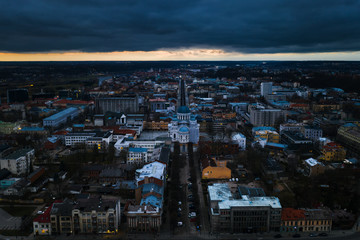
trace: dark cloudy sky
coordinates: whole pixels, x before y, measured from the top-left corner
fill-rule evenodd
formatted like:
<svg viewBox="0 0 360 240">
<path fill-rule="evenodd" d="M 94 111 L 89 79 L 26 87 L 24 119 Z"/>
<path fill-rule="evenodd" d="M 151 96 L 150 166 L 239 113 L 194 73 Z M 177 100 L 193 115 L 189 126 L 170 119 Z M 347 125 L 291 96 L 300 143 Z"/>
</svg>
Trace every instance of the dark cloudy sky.
<svg viewBox="0 0 360 240">
<path fill-rule="evenodd" d="M 0 4 L 0 52 L 5 53 L 90 52 L 156 51 L 173 51 L 194 49 L 219 50 L 229 53 L 255 54 L 304 53 L 328 53 L 347 52 L 351 54 L 360 50 L 360 0 L 184 0 L 180 1 L 170 0 L 153 1 L 149 0 L 19 0 L 7 1 L 3 0 Z"/>
</svg>

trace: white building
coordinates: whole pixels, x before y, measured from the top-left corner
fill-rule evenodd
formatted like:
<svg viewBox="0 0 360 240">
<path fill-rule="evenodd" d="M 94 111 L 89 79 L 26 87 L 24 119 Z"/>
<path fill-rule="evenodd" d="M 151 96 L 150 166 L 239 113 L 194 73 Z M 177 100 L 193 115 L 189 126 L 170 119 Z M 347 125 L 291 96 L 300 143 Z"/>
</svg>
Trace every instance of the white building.
<svg viewBox="0 0 360 240">
<path fill-rule="evenodd" d="M 80 144 L 85 144 L 90 146 L 92 145 L 96 145 L 100 144 L 103 145 L 108 146 L 109 144 L 112 140 L 112 134 L 111 130 L 106 132 L 82 132 L 68 133 L 65 137 L 65 145 L 68 146 L 74 146 Z"/>
<path fill-rule="evenodd" d="M 138 164 L 136 165 L 147 163 L 148 161 L 148 152 L 147 148 L 134 148 L 130 147 L 128 151 L 127 160 L 127 164 Z"/>
<path fill-rule="evenodd" d="M 232 141 L 236 142 L 239 146 L 240 150 L 246 150 L 246 138 L 243 134 L 239 133 L 237 133 L 232 136 Z"/>
<path fill-rule="evenodd" d="M 265 96 L 264 97 L 267 95 L 272 93 L 272 82 L 262 82 L 261 85 L 261 96 Z"/>
<path fill-rule="evenodd" d="M 31 162 L 33 161 L 35 152 L 34 149 L 22 148 L 24 149 L 19 149 L 7 155 L 1 157 L 0 160 L 0 168 L 2 169 L 4 168 L 8 170 L 13 174 L 17 175 L 29 173 L 30 171 Z"/>
<path fill-rule="evenodd" d="M 200 126 L 195 118 L 195 116 L 192 116 L 188 107 L 186 106 L 180 106 L 177 113 L 172 120 L 168 125 L 168 134 L 171 138 L 173 142 L 177 142 L 181 143 L 186 144 L 190 142 L 197 144 L 199 140 L 199 130 Z"/>
<path fill-rule="evenodd" d="M 147 149 L 146 157 L 148 162 L 155 161 L 153 160 L 159 159 L 161 147 L 165 142 L 164 140 L 142 140 L 144 141 L 136 140 L 129 140 L 128 141 L 126 137 L 123 137 L 116 142 L 114 146 L 117 151 L 120 152 L 125 149 L 136 148 L 142 148 Z"/>
<path fill-rule="evenodd" d="M 313 126 L 305 126 L 303 129 L 303 133 L 305 137 L 314 141 L 318 141 L 322 136 L 323 132 L 321 128 Z"/>
</svg>

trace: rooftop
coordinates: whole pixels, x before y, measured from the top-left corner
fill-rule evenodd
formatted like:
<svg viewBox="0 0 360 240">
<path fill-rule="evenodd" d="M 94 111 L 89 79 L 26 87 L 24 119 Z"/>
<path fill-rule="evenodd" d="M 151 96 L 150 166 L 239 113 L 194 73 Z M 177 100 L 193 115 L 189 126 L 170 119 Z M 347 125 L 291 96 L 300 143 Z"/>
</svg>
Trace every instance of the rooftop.
<svg viewBox="0 0 360 240">
<path fill-rule="evenodd" d="M 136 176 L 137 174 L 136 180 L 137 182 L 141 181 L 147 177 L 153 177 L 162 180 L 164 179 L 164 174 L 166 166 L 167 165 L 159 162 L 153 162 L 143 166 L 141 169 L 137 169 L 136 172 Z"/>
<path fill-rule="evenodd" d="M 55 120 L 59 118 L 63 117 L 69 114 L 71 114 L 78 111 L 78 109 L 73 107 L 69 107 L 71 108 L 68 108 L 53 115 L 44 119 L 44 121 L 48 121 Z"/>
</svg>

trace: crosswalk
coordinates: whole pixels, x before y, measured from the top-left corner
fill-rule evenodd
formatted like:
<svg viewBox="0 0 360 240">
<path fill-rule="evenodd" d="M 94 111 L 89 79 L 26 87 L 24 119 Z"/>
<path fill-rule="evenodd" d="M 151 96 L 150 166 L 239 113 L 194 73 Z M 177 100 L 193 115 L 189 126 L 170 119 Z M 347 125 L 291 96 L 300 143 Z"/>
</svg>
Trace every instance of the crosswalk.
<svg viewBox="0 0 360 240">
<path fill-rule="evenodd" d="M 20 229 L 21 223 L 21 218 L 19 217 L 10 217 L 4 221 L 0 221 L 0 230 L 16 230 Z"/>
</svg>

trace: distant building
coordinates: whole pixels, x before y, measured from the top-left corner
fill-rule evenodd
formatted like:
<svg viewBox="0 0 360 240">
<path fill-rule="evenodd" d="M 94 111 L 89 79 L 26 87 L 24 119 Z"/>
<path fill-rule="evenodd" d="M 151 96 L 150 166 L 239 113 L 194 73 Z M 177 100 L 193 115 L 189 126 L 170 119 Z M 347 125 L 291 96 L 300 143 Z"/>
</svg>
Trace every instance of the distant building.
<svg viewBox="0 0 360 240">
<path fill-rule="evenodd" d="M 255 126 L 274 126 L 277 121 L 279 120 L 283 120 L 285 119 L 285 115 L 283 110 L 279 109 L 270 109 L 260 106 L 251 106 L 249 111 L 250 115 L 250 123 L 254 125 Z"/>
<path fill-rule="evenodd" d="M 112 132 L 110 131 L 96 131 L 92 132 L 80 132 L 68 133 L 65 137 L 65 145 L 68 146 L 75 146 L 80 144 L 84 144 L 88 147 L 92 147 L 97 146 L 98 150 L 105 149 L 107 148 L 112 140 Z"/>
<path fill-rule="evenodd" d="M 264 97 L 267 95 L 272 93 L 272 82 L 262 82 L 261 85 L 261 96 L 265 96 Z"/>
<path fill-rule="evenodd" d="M 227 161 L 226 160 L 224 161 L 219 159 L 213 158 L 205 158 L 201 160 L 202 178 L 203 179 L 230 179 L 231 177 L 231 169 L 227 168 L 226 165 Z"/>
<path fill-rule="evenodd" d="M 47 118 L 43 119 L 43 126 L 46 127 L 51 127 L 56 128 L 60 126 L 61 124 L 65 124 L 66 122 L 71 121 L 76 117 L 79 115 L 79 109 L 72 107 L 70 107 Z"/>
<path fill-rule="evenodd" d="M 232 193 L 227 183 L 217 183 L 208 186 L 210 215 L 211 229 L 213 233 L 217 233 L 221 232 L 228 233 L 243 233 L 260 232 L 279 231 L 281 222 L 281 210 L 282 208 L 279 199 L 275 197 L 267 197 L 262 189 L 239 187 L 236 191 Z"/>
<path fill-rule="evenodd" d="M 27 89 L 11 89 L 7 90 L 7 102 L 8 104 L 15 103 L 22 103 L 29 100 L 29 96 L 28 91 Z"/>
<path fill-rule="evenodd" d="M 129 113 L 137 113 L 139 110 L 139 100 L 137 95 L 128 95 L 130 96 L 112 97 L 102 97 L 96 98 L 95 103 L 95 108 L 97 113 L 103 113 L 103 114 L 109 111 L 111 112 L 115 112 L 120 113 L 120 112 Z"/>
</svg>

